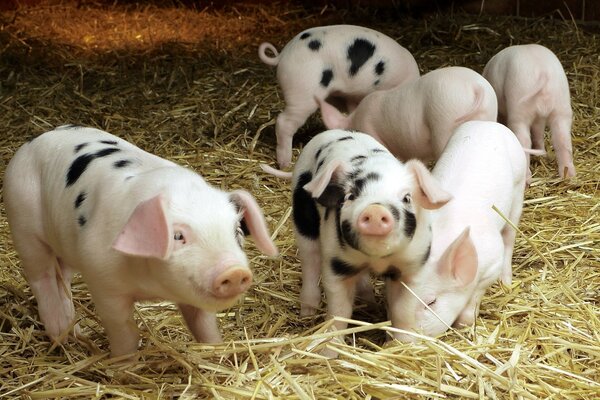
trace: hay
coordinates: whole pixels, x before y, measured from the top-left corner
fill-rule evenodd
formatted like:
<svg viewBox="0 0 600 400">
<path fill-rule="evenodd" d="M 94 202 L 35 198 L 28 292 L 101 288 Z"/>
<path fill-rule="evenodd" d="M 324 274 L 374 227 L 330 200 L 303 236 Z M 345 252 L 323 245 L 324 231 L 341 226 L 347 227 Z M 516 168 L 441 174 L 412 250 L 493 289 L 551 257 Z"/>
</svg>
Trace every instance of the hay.
<svg viewBox="0 0 600 400">
<path fill-rule="evenodd" d="M 385 19 L 375 10 L 355 8 L 352 13 L 330 7 L 312 11 L 292 4 L 244 5 L 198 10 L 183 7 L 121 6 L 82 2 L 9 11 L 0 14 L 0 172 L 23 141 L 64 122 L 103 128 L 157 154 L 196 169 L 213 184 L 228 189 L 243 187 L 253 192 L 264 209 L 282 256 L 274 260 L 261 257 L 251 243 L 246 246 L 254 269 L 256 283 L 238 304 L 218 316 L 226 342 L 216 346 L 194 343 L 173 303 L 138 304 L 135 312 L 143 335 L 137 362 L 107 358 L 108 345 L 84 282 L 75 279 L 73 295 L 84 338 L 53 348 L 44 335 L 30 289 L 23 279 L 3 212 L 0 219 L 0 397 L 11 398 L 299 398 L 549 398 L 594 399 L 600 397 L 600 208 L 599 204 L 600 100 L 600 37 L 571 21 L 469 16 L 448 13 L 416 19 L 404 17 Z M 414 344 L 385 343 L 386 332 L 392 330 L 386 318 L 380 282 L 376 288 L 380 306 L 373 310 L 359 306 L 348 331 L 348 344 L 330 342 L 322 311 L 317 318 L 299 318 L 300 271 L 291 229 L 289 184 L 261 173 L 258 164 L 275 162 L 274 119 L 282 107 L 273 72 L 256 58 L 256 46 L 265 39 L 280 47 L 302 28 L 330 23 L 353 23 L 369 26 L 393 36 L 413 52 L 423 72 L 446 65 L 465 65 L 480 71 L 487 60 L 501 48 L 515 43 L 540 42 L 555 51 L 565 66 L 573 95 L 576 180 L 558 180 L 554 155 L 533 160 L 533 182 L 527 194 L 514 254 L 514 280 L 510 289 L 495 285 L 486 294 L 475 326 Z M 314 116 L 296 138 L 295 157 L 302 142 L 323 127 Z M 340 353 L 339 360 L 327 360 L 316 353 L 325 345 Z"/>
</svg>

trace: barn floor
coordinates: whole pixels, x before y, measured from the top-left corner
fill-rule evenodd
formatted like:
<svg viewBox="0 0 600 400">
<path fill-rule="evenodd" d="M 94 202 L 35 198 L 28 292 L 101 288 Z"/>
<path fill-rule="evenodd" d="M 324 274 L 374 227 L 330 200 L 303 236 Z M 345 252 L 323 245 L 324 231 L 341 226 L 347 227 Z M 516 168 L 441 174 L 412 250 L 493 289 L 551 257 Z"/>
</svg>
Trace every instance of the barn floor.
<svg viewBox="0 0 600 400">
<path fill-rule="evenodd" d="M 237 305 L 218 315 L 226 342 L 215 346 L 194 343 L 174 305 L 168 302 L 138 304 L 135 315 L 143 337 L 137 362 L 108 359 L 108 345 L 84 282 L 76 278 L 73 296 L 83 336 L 54 347 L 44 334 L 37 315 L 37 305 L 23 277 L 2 207 L 0 224 L 0 398 L 341 398 L 530 398 L 596 399 L 600 397 L 600 38 L 592 29 L 558 18 L 477 17 L 449 12 L 415 18 L 399 15 L 387 18 L 376 10 L 355 7 L 351 11 L 330 7 L 307 9 L 290 2 L 257 5 L 241 3 L 198 9 L 147 2 L 143 5 L 64 1 L 58 5 L 43 5 L 0 13 L 0 173 L 21 143 L 60 124 L 73 123 L 101 128 L 128 140 L 144 149 L 194 169 L 214 185 L 228 189 L 244 188 L 254 194 L 263 208 L 282 256 L 271 259 L 261 256 L 251 240 L 245 245 L 255 273 L 255 284 Z M 299 318 L 300 268 L 292 235 L 289 183 L 263 174 L 258 163 L 275 164 L 274 122 L 283 105 L 274 70 L 258 61 L 257 46 L 265 40 L 280 48 L 298 32 L 308 27 L 340 23 L 363 25 L 392 36 L 413 53 L 423 73 L 442 66 L 461 65 L 480 71 L 492 55 L 508 45 L 535 42 L 548 46 L 561 58 L 570 82 L 574 112 L 573 141 L 577 178 L 558 180 L 555 159 L 547 137 L 548 156 L 533 160 L 533 182 L 527 193 L 513 260 L 514 278 L 511 288 L 495 285 L 488 290 L 475 326 L 414 344 L 386 343 L 386 316 L 380 281 L 376 286 L 379 304 L 376 308 L 357 307 L 346 346 L 329 344 L 341 354 L 338 360 L 327 360 L 317 354 L 328 335 L 323 309 L 315 318 Z M 306 140 L 324 128 L 315 114 L 296 136 L 294 158 Z"/>
</svg>

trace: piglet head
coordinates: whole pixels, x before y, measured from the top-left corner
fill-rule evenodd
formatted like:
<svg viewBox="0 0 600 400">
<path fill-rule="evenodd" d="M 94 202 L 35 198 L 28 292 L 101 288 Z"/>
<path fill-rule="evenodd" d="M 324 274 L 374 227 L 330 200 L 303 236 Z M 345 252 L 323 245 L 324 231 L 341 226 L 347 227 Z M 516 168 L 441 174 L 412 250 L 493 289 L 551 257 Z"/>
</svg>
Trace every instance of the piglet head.
<svg viewBox="0 0 600 400">
<path fill-rule="evenodd" d="M 381 148 L 372 156 L 364 156 L 364 161 L 357 165 L 334 159 L 325 164 L 310 182 L 303 187 L 324 207 L 334 210 L 338 227 L 338 234 L 342 243 L 373 257 L 383 257 L 392 255 L 406 248 L 414 238 L 421 222 L 420 232 L 427 230 L 428 221 L 419 217 L 420 207 L 431 208 L 441 207 L 451 196 L 442 190 L 426 168 L 418 160 L 405 166 Z M 423 249 L 414 249 L 416 254 L 424 252 L 429 241 L 420 239 L 423 243 Z M 418 199 L 414 205 L 413 198 Z"/>
<path fill-rule="evenodd" d="M 155 296 L 213 311 L 231 306 L 252 283 L 252 274 L 242 247 L 244 235 L 242 225 L 246 227 L 255 240 L 258 248 L 267 255 L 273 256 L 277 254 L 277 250 L 270 238 L 263 215 L 253 197 L 248 192 L 238 191 L 228 194 L 204 184 L 186 188 L 184 194 L 179 191 L 157 195 L 139 204 L 135 209 L 112 245 L 114 249 L 129 256 L 145 259 L 147 268 L 140 280 L 140 286 L 151 288 Z"/>
<path fill-rule="evenodd" d="M 468 227 L 457 237 L 437 256 L 438 249 L 434 246 L 427 262 L 423 267 L 410 275 L 402 277 L 403 282 L 392 282 L 388 284 L 395 286 L 388 289 L 388 304 L 390 304 L 390 317 L 394 327 L 417 332 L 430 336 L 436 336 L 446 331 L 457 319 L 467 306 L 477 285 L 478 257 L 474 244 L 470 236 L 470 230 Z M 403 341 L 413 341 L 414 337 L 410 335 L 397 333 L 396 338 Z"/>
</svg>

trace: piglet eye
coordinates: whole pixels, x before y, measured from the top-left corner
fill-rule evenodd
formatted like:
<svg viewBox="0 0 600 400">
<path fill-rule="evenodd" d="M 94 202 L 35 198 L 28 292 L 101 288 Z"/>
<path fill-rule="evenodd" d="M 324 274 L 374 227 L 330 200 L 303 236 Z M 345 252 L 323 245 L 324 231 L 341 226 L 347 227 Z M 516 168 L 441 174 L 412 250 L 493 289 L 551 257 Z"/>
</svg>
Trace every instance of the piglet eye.
<svg viewBox="0 0 600 400">
<path fill-rule="evenodd" d="M 410 205 L 412 201 L 411 196 L 410 194 L 406 194 L 402 200 L 403 203 L 407 205 Z"/>
<path fill-rule="evenodd" d="M 353 201 L 355 199 L 355 195 L 352 193 L 347 193 L 344 198 L 344 201 Z"/>
<path fill-rule="evenodd" d="M 174 235 L 174 240 L 177 241 L 182 241 L 180 242 L 185 243 L 185 239 L 182 233 L 180 232 L 175 232 Z"/>
<path fill-rule="evenodd" d="M 432 299 L 434 300 L 429 301 L 427 304 L 428 307 L 431 307 L 436 303 L 437 299 Z"/>
</svg>

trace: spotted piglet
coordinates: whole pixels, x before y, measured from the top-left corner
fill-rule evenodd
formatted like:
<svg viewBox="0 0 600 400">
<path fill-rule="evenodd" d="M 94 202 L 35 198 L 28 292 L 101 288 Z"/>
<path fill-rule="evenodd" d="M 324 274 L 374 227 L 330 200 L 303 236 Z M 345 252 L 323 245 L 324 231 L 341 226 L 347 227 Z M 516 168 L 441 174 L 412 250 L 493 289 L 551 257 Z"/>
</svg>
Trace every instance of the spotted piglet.
<svg viewBox="0 0 600 400">
<path fill-rule="evenodd" d="M 407 287 L 398 282 L 389 286 L 389 311 L 393 326 L 435 337 L 447 330 L 450 325 L 469 325 L 474 322 L 482 298 L 487 288 L 499 279 L 510 286 L 512 278 L 512 256 L 516 233 L 510 224 L 518 225 L 522 211 L 527 165 L 524 151 L 514 134 L 507 128 L 499 123 L 487 121 L 471 121 L 463 124 L 456 130 L 431 173 L 453 197 L 444 207 L 431 213 L 432 241 L 429 258 L 422 268 L 410 271 L 401 277 Z M 414 341 L 415 336 L 404 333 L 396 333 L 396 338 L 406 341 Z M 493 208 L 494 205 L 511 223 L 506 222 Z"/>
<path fill-rule="evenodd" d="M 252 283 L 252 275 L 243 247 L 242 225 L 246 227 L 263 253 L 275 256 L 277 250 L 271 240 L 261 211 L 251 194 L 240 190 L 227 193 L 210 186 L 197 173 L 148 153 L 119 138 L 98 129 L 64 126 L 39 136 L 22 146 L 9 163 L 5 173 L 3 192 L 7 216 L 15 246 L 37 302 L 40 317 L 51 340 L 61 340 L 70 331 L 77 330 L 70 285 L 74 271 L 80 272 L 89 289 L 107 335 L 113 356 L 136 352 L 139 337 L 133 317 L 133 303 L 140 300 L 167 299 L 177 303 L 191 332 L 198 341 L 217 342 L 221 340 L 215 312 L 231 306 Z"/>
<path fill-rule="evenodd" d="M 419 70 L 412 54 L 391 38 L 379 32 L 363 27 L 348 25 L 335 25 L 312 28 L 304 31 L 295 36 L 279 54 L 273 45 L 267 42 L 260 44 L 258 52 L 260 59 L 266 64 L 277 67 L 277 77 L 286 103 L 284 111 L 277 117 L 276 127 L 277 145 L 277 160 L 281 168 L 288 166 L 291 160 L 292 150 L 292 139 L 295 133 L 318 108 L 318 100 L 323 101 L 332 97 L 342 102 L 349 111 L 353 110 L 363 97 L 376 90 L 387 89 L 410 81 L 419 77 Z M 273 56 L 267 55 L 266 50 L 272 51 Z"/>
<path fill-rule="evenodd" d="M 326 102 L 320 103 L 323 120 L 327 128 L 354 129 L 367 133 L 383 144 L 397 157 L 402 160 L 417 158 L 424 161 L 437 160 L 454 130 L 465 121 L 474 120 L 497 121 L 497 100 L 492 86 L 478 73 L 470 69 L 462 67 L 447 67 L 431 71 L 414 81 L 388 90 L 375 92 L 367 95 L 352 114 L 345 116 Z"/>
<path fill-rule="evenodd" d="M 558 170 L 560 178 L 575 176 L 576 172 L 573 162 L 571 136 L 572 113 L 568 80 L 560 62 L 554 53 L 544 46 L 532 44 L 507 47 L 492 57 L 484 68 L 483 75 L 490 82 L 497 94 L 499 105 L 499 120 L 514 132 L 524 148 L 544 150 L 544 127 L 549 126 L 552 136 L 552 141 L 558 164 Z M 528 169 L 528 183 L 531 179 L 531 173 Z M 529 154 L 527 158 L 529 165 Z"/>
<path fill-rule="evenodd" d="M 372 290 L 364 284 L 369 272 L 385 277 L 388 281 L 396 281 L 404 272 L 420 268 L 427 258 L 431 239 L 428 211 L 442 206 L 451 199 L 420 161 L 400 162 L 383 146 L 371 137 L 363 133 L 338 130 L 330 130 L 317 135 L 307 144 L 297 160 L 292 174 L 294 227 L 298 252 L 302 267 L 301 315 L 313 315 L 320 302 L 319 278 L 321 274 L 327 300 L 328 317 L 351 317 L 354 299 L 358 285 Z M 346 323 L 335 322 L 335 329 L 345 329 Z M 365 291 L 364 297 L 372 297 L 372 292 Z"/>
</svg>

